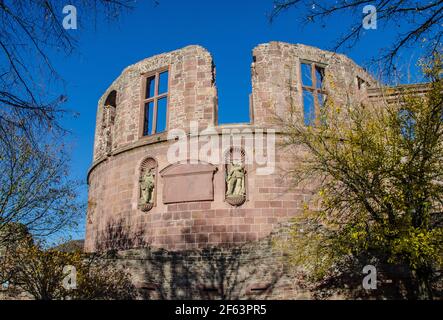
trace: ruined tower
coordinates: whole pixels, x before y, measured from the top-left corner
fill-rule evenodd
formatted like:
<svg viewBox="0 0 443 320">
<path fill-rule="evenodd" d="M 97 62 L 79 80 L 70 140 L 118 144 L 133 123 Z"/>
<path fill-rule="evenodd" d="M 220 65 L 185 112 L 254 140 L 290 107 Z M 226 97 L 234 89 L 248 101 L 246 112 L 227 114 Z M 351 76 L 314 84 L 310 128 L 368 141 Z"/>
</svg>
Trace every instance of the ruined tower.
<svg viewBox="0 0 443 320">
<path fill-rule="evenodd" d="M 251 68 L 252 90 L 250 94 L 250 124 L 219 125 L 217 121 L 218 106 L 215 67 L 211 54 L 202 47 L 194 45 L 148 58 L 126 68 L 107 90 L 98 102 L 93 163 L 88 174 L 89 192 L 85 247 L 86 252 L 113 250 L 119 252 L 117 260 L 132 269 L 136 285 L 150 297 L 165 298 L 228 297 L 228 286 L 230 297 L 244 297 L 250 294 L 264 294 L 274 297 L 285 297 L 294 290 L 288 275 L 284 275 L 268 240 L 271 234 L 299 213 L 312 196 L 309 187 L 293 188 L 284 173 L 288 163 L 275 143 L 282 137 L 274 118 L 287 114 L 292 105 L 298 109 L 307 125 L 315 121 L 328 92 L 338 100 L 361 94 L 376 83 L 366 72 L 347 57 L 304 45 L 272 42 L 254 47 Z"/>
</svg>

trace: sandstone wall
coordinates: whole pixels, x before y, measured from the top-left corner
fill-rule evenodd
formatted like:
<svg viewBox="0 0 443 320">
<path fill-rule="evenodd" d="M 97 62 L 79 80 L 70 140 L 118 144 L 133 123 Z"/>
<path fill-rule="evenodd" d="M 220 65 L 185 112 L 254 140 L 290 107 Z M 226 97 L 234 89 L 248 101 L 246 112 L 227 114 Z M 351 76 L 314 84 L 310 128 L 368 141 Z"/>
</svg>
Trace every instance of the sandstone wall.
<svg viewBox="0 0 443 320">
<path fill-rule="evenodd" d="M 99 102 L 93 164 L 88 176 L 89 197 L 85 247 L 87 251 L 141 247 L 164 248 L 170 250 L 187 250 L 219 245 L 228 246 L 259 240 L 270 234 L 276 224 L 283 222 L 300 213 L 305 204 L 316 206 L 311 202 L 313 185 L 295 187 L 291 185 L 287 172 L 291 164 L 284 150 L 276 148 L 275 159 L 267 157 L 275 151 L 266 148 L 267 129 L 276 127 L 275 115 L 285 116 L 291 107 L 301 109 L 300 61 L 321 62 L 325 67 L 325 86 L 331 90 L 330 97 L 342 102 L 350 96 L 359 96 L 357 76 L 369 85 L 375 85 L 375 81 L 349 59 L 344 56 L 302 45 L 295 45 L 278 42 L 258 45 L 253 51 L 251 111 L 251 125 L 217 126 L 217 94 L 215 86 L 215 69 L 210 53 L 198 46 L 189 46 L 182 49 L 148 58 L 125 69 L 120 77 L 115 80 Z M 225 184 L 226 168 L 224 164 L 207 162 L 216 169 L 211 179 L 200 186 L 195 186 L 192 181 L 182 178 L 182 183 L 176 186 L 177 196 L 185 195 L 185 201 L 167 201 L 175 191 L 162 175 L 173 164 L 167 157 L 167 151 L 177 140 L 167 138 L 168 132 L 146 136 L 141 136 L 142 98 L 142 83 L 143 75 L 161 68 L 169 68 L 169 96 L 167 130 L 183 129 L 189 140 L 195 136 L 190 127 L 193 120 L 200 130 L 212 125 L 212 132 L 202 134 L 206 138 L 213 136 L 221 137 L 224 130 L 229 130 L 232 140 L 239 137 L 243 139 L 240 148 L 264 132 L 263 148 L 254 143 L 251 155 L 253 161 L 246 165 L 246 202 L 239 206 L 230 205 L 225 198 Z M 140 193 L 140 167 L 148 157 L 157 163 L 156 183 L 153 208 L 147 212 L 141 210 L 138 204 Z M 263 149 L 264 157 L 275 170 L 265 175 L 258 174 L 261 165 L 257 163 L 255 151 Z M 199 188 L 210 195 L 205 202 L 187 197 L 185 193 L 196 192 Z M 110 108 L 104 107 L 115 96 L 115 106 Z M 217 150 L 222 159 L 226 151 L 221 145 Z M 187 160 L 198 160 L 196 156 L 189 152 Z M 277 140 L 282 137 L 276 132 Z M 164 192 L 165 188 L 173 191 Z"/>
<path fill-rule="evenodd" d="M 175 141 L 163 140 L 130 149 L 114 155 L 99 163 L 91 170 L 89 178 L 89 204 L 85 246 L 87 251 L 149 246 L 174 250 L 202 248 L 212 245 L 224 245 L 244 243 L 248 241 L 255 241 L 268 235 L 276 224 L 285 221 L 302 211 L 304 203 L 308 203 L 311 196 L 310 188 L 291 188 L 285 173 L 288 168 L 288 160 L 279 152 L 269 165 L 275 167 L 274 173 L 269 175 L 257 175 L 257 169 L 262 167 L 255 163 L 246 165 L 247 201 L 239 207 L 232 206 L 225 201 L 225 168 L 223 164 L 218 164 L 213 179 L 213 201 L 195 201 L 187 203 L 163 204 L 163 196 L 164 178 L 158 175 L 156 185 L 156 204 L 149 212 L 143 212 L 138 207 L 139 185 L 139 170 L 141 162 L 148 157 L 153 158 L 157 161 L 159 169 L 168 168 L 167 150 Z M 254 133 L 252 126 L 233 126 L 239 131 L 247 129 Z M 232 128 L 228 126 L 221 126 L 217 135 L 221 134 L 223 128 Z M 242 141 L 253 140 L 253 134 Z M 185 192 L 182 185 L 176 192 Z M 222 155 L 225 150 L 218 150 Z"/>
<path fill-rule="evenodd" d="M 364 275 L 362 270 L 367 261 L 357 261 L 346 269 L 346 273 L 336 272 L 320 281 L 308 281 L 304 273 L 288 264 L 284 254 L 277 244 L 288 236 L 290 223 L 278 224 L 271 234 L 259 240 L 234 245 L 229 247 L 211 246 L 201 249 L 174 251 L 152 248 L 134 249 L 109 252 L 106 259 L 128 272 L 132 277 L 139 299 L 179 299 L 232 300 L 236 299 L 249 300 L 308 299 L 403 299 L 408 298 L 407 291 L 411 292 L 411 281 L 404 267 L 377 265 L 377 290 L 366 290 L 361 286 Z"/>
<path fill-rule="evenodd" d="M 210 247 L 200 250 L 186 250 L 178 252 L 173 252 L 161 249 L 134 249 L 117 252 L 107 257 L 119 266 L 130 272 L 141 299 L 224 299 L 284 299 L 289 297 L 293 299 L 307 299 L 312 296 L 305 290 L 301 288 L 294 274 L 286 270 L 281 255 L 272 245 L 271 237 L 267 237 L 259 241 L 250 242 L 229 248 L 218 247 Z"/>
<path fill-rule="evenodd" d="M 303 61 L 320 63 L 325 66 L 325 89 L 333 100 L 344 103 L 348 97 L 359 97 L 362 93 L 358 88 L 357 77 L 366 82 L 368 86 L 376 86 L 377 82 L 363 69 L 346 56 L 300 44 L 292 44 L 280 42 L 272 42 L 259 45 L 253 50 L 253 62 L 251 68 L 252 90 L 252 120 L 254 124 L 265 126 L 275 125 L 275 117 L 281 117 L 288 113 L 291 107 L 302 112 L 302 86 L 300 64 Z"/>
<path fill-rule="evenodd" d="M 122 73 L 111 85 L 98 102 L 95 137 L 94 154 L 94 161 L 106 156 L 103 134 L 104 105 L 110 93 L 116 91 L 116 102 L 115 119 L 112 132 L 112 151 L 132 144 L 144 139 L 150 140 L 154 137 L 142 137 L 142 123 L 140 119 L 143 114 L 141 100 L 143 95 L 142 80 L 144 74 L 166 67 L 169 71 L 169 105 L 167 125 L 168 129 L 186 127 L 190 120 L 197 120 L 203 128 L 210 124 L 214 125 L 216 121 L 216 111 L 217 95 L 215 85 L 215 71 L 211 55 L 203 47 L 192 45 L 179 50 L 150 57 L 126 68 Z"/>
</svg>

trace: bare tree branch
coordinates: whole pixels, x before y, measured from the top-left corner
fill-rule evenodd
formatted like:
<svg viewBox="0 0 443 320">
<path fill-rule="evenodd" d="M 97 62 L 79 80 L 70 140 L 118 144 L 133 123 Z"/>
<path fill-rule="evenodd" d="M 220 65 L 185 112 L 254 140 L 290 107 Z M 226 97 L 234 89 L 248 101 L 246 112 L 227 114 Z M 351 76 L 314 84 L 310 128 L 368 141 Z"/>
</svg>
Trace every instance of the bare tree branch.
<svg viewBox="0 0 443 320">
<path fill-rule="evenodd" d="M 429 56 L 442 49 L 441 39 L 442 35 L 441 29 L 443 24 L 443 0 L 420 1 L 408 0 L 349 0 L 327 1 L 295 0 L 276 0 L 269 18 L 272 23 L 283 11 L 296 8 L 302 17 L 304 24 L 316 23 L 319 19 L 324 20 L 333 17 L 337 14 L 345 12 L 352 13 L 354 18 L 347 32 L 338 38 L 333 48 L 334 52 L 345 46 L 352 46 L 358 42 L 365 30 L 362 26 L 362 10 L 365 5 L 374 5 L 377 10 L 377 24 L 386 29 L 390 27 L 396 28 L 399 23 L 406 27 L 406 32 L 398 32 L 398 36 L 394 43 L 381 55 L 373 60 L 383 62 L 385 74 L 391 74 L 395 69 L 395 60 L 403 49 L 416 46 L 419 42 L 423 47 L 424 56 Z"/>
</svg>

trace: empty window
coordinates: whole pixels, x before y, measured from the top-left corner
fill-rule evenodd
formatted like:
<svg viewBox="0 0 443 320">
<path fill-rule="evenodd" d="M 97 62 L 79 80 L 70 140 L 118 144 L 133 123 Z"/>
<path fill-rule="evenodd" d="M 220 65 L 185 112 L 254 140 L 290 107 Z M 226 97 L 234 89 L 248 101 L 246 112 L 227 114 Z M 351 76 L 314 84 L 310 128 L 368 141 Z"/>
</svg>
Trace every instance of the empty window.
<svg viewBox="0 0 443 320">
<path fill-rule="evenodd" d="M 107 106 L 111 106 L 115 108 L 116 106 L 116 104 L 117 92 L 114 90 L 110 92 L 105 101 L 104 105 Z"/>
<path fill-rule="evenodd" d="M 144 119 L 143 124 L 143 136 L 159 133 L 167 130 L 167 117 L 168 95 L 168 70 L 163 70 L 150 75 L 144 78 L 143 91 L 144 89 L 143 114 Z"/>
<path fill-rule="evenodd" d="M 301 70 L 302 94 L 304 121 L 305 125 L 314 125 L 321 115 L 326 96 L 324 89 L 324 84 L 325 66 L 310 62 L 302 62 L 300 70 Z"/>
<path fill-rule="evenodd" d="M 368 86 L 367 82 L 361 78 L 357 76 L 357 82 L 358 90 L 363 90 L 367 88 Z"/>
</svg>

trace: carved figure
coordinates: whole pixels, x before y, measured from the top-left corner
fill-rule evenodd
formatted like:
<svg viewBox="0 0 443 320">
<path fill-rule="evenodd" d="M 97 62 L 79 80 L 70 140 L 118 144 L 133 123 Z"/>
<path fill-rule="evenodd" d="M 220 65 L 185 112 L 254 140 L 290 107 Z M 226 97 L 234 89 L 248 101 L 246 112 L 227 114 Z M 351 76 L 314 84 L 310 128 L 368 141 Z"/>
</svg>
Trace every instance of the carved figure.
<svg viewBox="0 0 443 320">
<path fill-rule="evenodd" d="M 153 203 L 153 193 L 155 185 L 155 178 L 151 168 L 146 170 L 141 180 L 141 200 L 143 204 Z"/>
<path fill-rule="evenodd" d="M 228 174 L 226 178 L 227 188 L 226 195 L 227 197 L 232 196 L 245 196 L 245 171 L 244 167 L 242 163 L 237 161 L 237 162 L 232 163 L 229 169 Z"/>
</svg>

